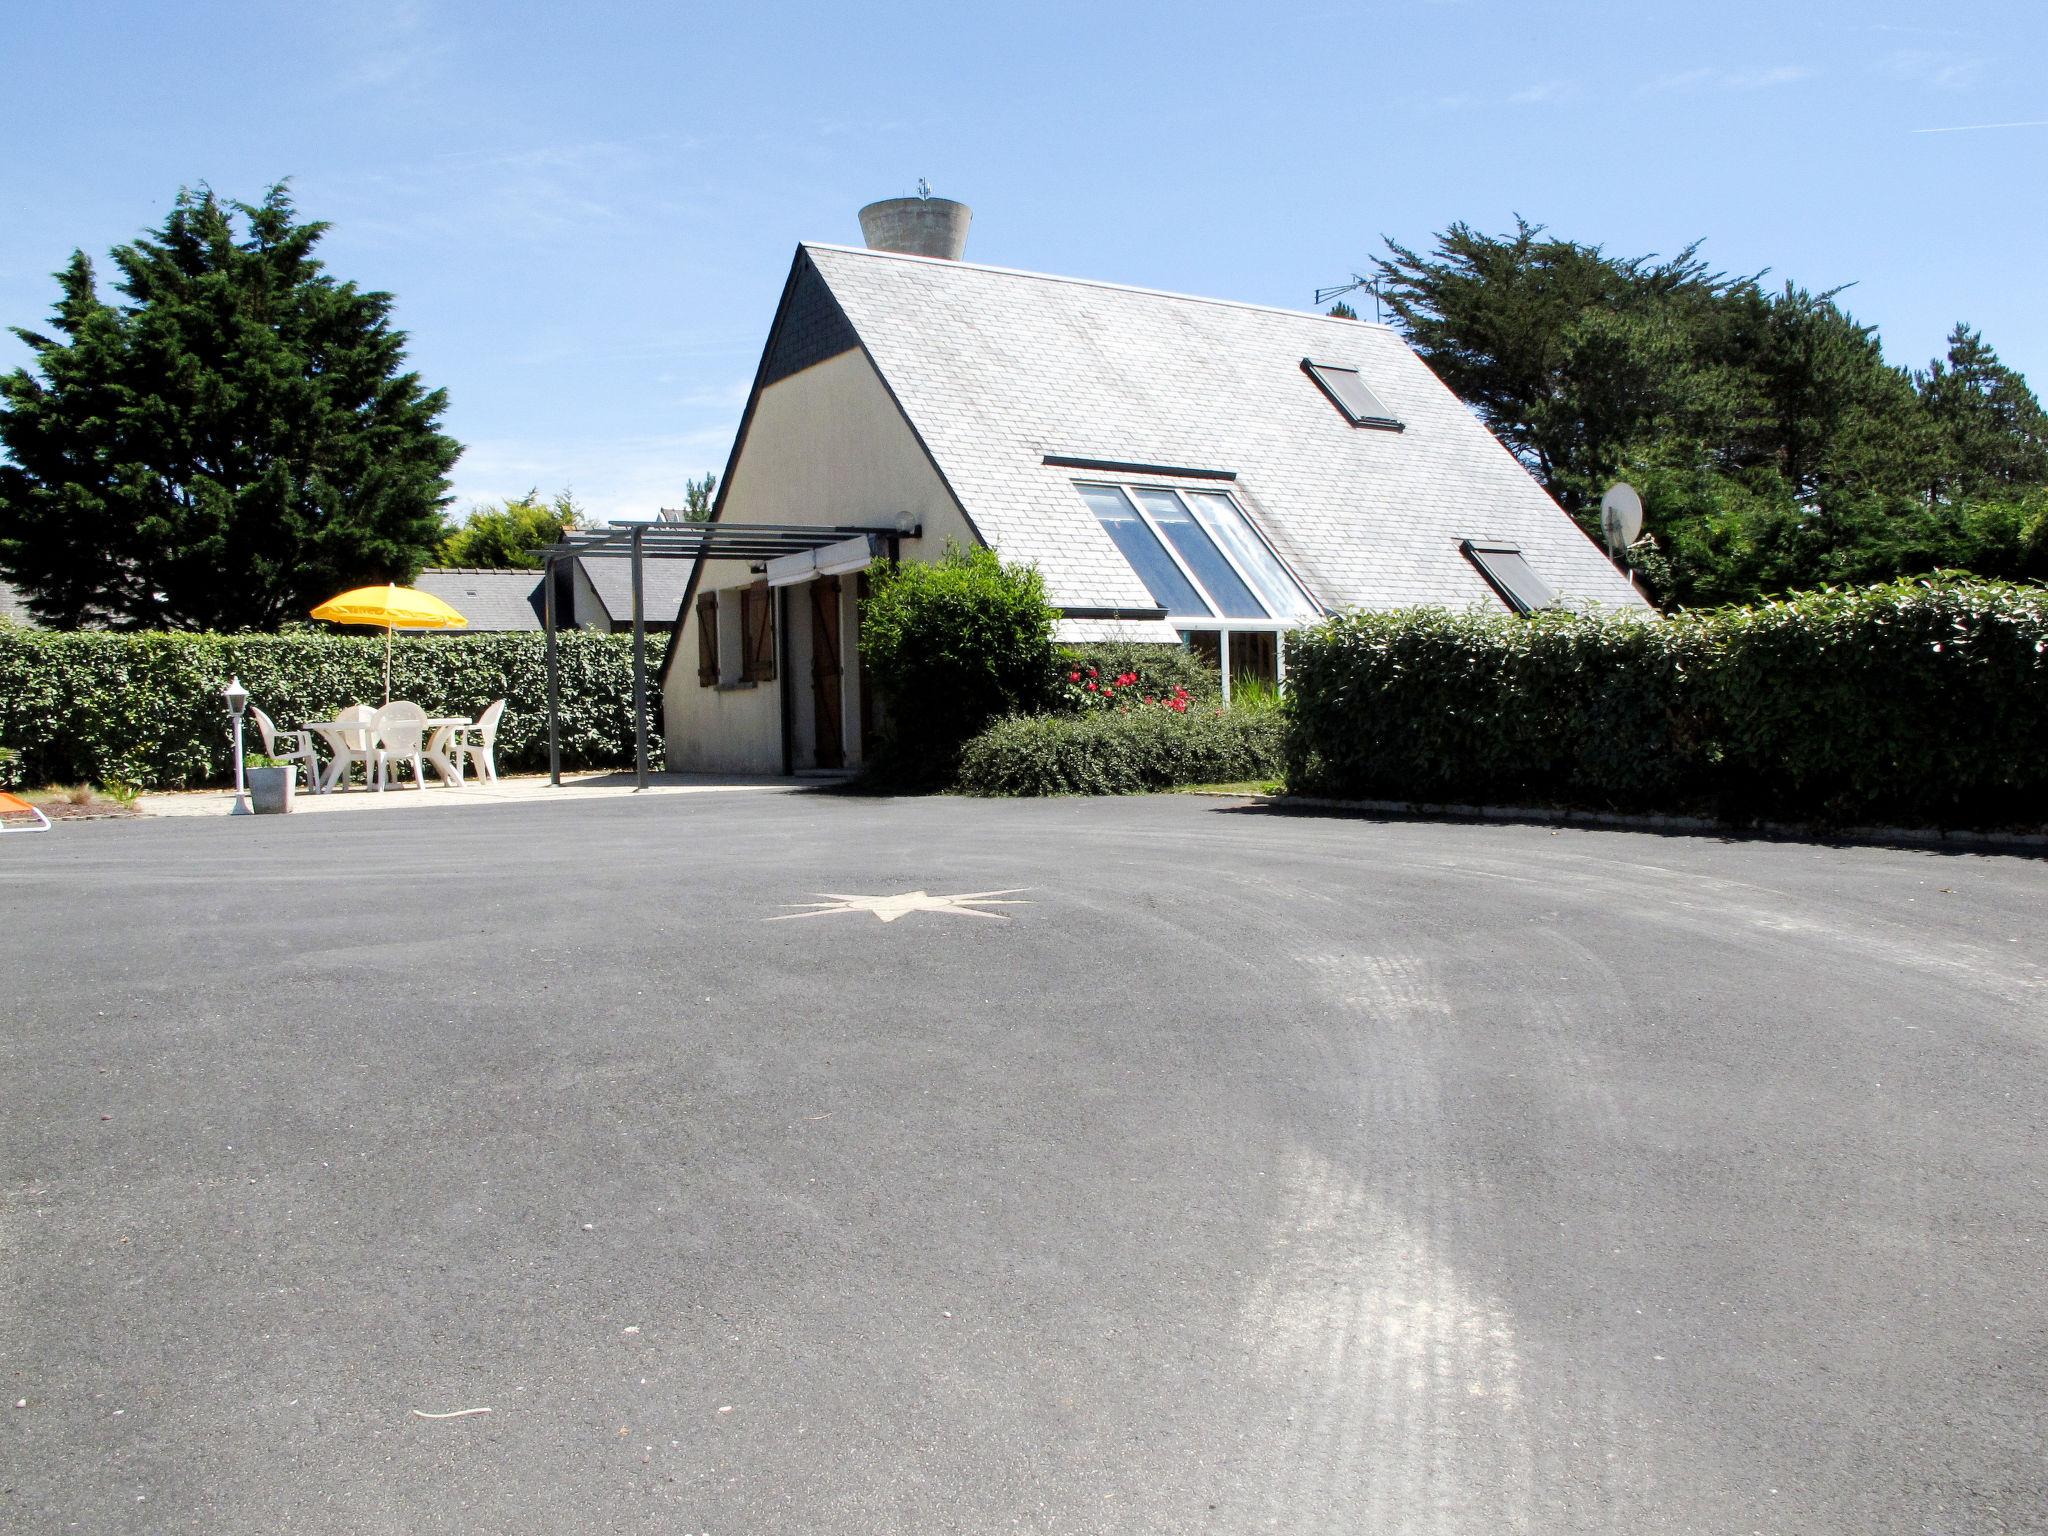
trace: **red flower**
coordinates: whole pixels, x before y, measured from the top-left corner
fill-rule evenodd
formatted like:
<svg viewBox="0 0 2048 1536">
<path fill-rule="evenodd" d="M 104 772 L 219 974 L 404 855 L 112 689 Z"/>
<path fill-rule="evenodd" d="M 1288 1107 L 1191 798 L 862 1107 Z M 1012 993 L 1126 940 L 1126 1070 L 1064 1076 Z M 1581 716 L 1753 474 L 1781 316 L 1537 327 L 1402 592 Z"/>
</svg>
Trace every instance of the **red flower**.
<svg viewBox="0 0 2048 1536">
<path fill-rule="evenodd" d="M 1087 669 L 1087 676 L 1092 679 L 1098 676 L 1097 669 L 1091 667 Z"/>
<path fill-rule="evenodd" d="M 1154 702 L 1153 696 L 1149 695 L 1145 695 L 1143 698 L 1143 702 L 1148 705 Z"/>
<path fill-rule="evenodd" d="M 1073 671 L 1069 673 L 1069 681 L 1078 683 L 1081 679 L 1081 675 L 1079 671 Z"/>
<path fill-rule="evenodd" d="M 1119 676 L 1115 681 L 1121 686 L 1128 686 L 1133 685 L 1138 681 L 1136 673 L 1128 672 Z"/>
<path fill-rule="evenodd" d="M 1098 690 L 1098 684 L 1091 682 L 1086 685 L 1088 691 L 1094 692 Z"/>
</svg>

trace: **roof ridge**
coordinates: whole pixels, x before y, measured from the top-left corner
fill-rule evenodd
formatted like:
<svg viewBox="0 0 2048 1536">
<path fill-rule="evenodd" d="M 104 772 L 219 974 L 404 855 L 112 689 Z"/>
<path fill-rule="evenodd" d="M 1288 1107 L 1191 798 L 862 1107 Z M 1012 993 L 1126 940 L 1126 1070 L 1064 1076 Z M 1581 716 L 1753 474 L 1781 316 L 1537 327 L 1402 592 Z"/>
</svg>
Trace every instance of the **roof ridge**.
<svg viewBox="0 0 2048 1536">
<path fill-rule="evenodd" d="M 877 251 L 866 247 L 816 241 L 800 241 L 798 248 L 956 269 L 964 269 L 1182 301 L 1307 319 L 1326 320 L 1397 334 L 1392 326 L 1383 322 L 1346 319 L 1316 311 L 1185 293 L 1179 291 L 972 262 L 894 252 Z"/>
<path fill-rule="evenodd" d="M 540 568 L 529 567 L 427 566 L 420 568 L 419 575 L 440 574 L 521 574 L 530 575 L 538 579 L 541 574 Z"/>
</svg>

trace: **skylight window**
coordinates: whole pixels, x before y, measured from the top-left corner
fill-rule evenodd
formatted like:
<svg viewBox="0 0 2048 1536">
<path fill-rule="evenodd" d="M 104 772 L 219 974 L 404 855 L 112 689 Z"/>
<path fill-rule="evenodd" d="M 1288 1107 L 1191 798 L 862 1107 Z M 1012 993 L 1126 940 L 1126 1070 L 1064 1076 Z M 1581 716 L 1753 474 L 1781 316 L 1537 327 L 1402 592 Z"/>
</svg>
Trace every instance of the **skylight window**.
<svg viewBox="0 0 2048 1536">
<path fill-rule="evenodd" d="M 1317 383 L 1354 426 L 1401 430 L 1403 425 L 1365 381 L 1357 369 L 1326 363 L 1320 363 L 1304 358 L 1301 366 Z"/>
<path fill-rule="evenodd" d="M 1081 494 L 1156 602 L 1169 613 L 1208 617 L 1213 612 L 1121 489 L 1111 486 L 1082 486 Z"/>
<path fill-rule="evenodd" d="M 1270 617 L 1251 590 L 1199 524 L 1179 496 L 1170 490 L 1140 489 L 1134 493 L 1156 527 L 1164 534 L 1224 617 L 1249 619 Z"/>
<path fill-rule="evenodd" d="M 1523 614 L 1558 606 L 1558 594 L 1528 563 L 1516 545 L 1498 542 L 1481 542 L 1468 539 L 1462 542 L 1461 549 L 1503 599 L 1517 612 Z"/>
<path fill-rule="evenodd" d="M 1317 607 L 1253 527 L 1234 498 L 1225 492 L 1082 484 L 1079 492 L 1158 604 L 1174 619 L 1218 619 L 1251 627 L 1277 628 L 1316 617 Z"/>
<path fill-rule="evenodd" d="M 1252 527 L 1233 499 L 1223 492 L 1189 491 L 1181 493 L 1204 529 L 1224 549 L 1256 591 L 1266 611 L 1276 618 L 1309 620 L 1318 614 L 1315 606 Z"/>
</svg>

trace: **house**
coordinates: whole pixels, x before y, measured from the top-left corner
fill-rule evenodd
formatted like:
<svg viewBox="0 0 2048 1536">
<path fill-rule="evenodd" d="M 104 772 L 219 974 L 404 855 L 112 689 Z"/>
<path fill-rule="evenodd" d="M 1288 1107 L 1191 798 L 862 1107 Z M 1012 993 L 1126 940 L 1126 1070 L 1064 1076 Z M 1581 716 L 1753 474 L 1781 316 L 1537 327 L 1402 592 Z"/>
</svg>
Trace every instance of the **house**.
<svg viewBox="0 0 2048 1536">
<path fill-rule="evenodd" d="M 28 599 L 19 589 L 4 579 L 0 579 L 0 624 L 10 623 L 26 627 L 35 627 L 37 622 L 28 605 Z"/>
<path fill-rule="evenodd" d="M 1406 606 L 1648 608 L 1623 575 L 1389 326 L 970 263 L 913 231 L 864 248 L 807 242 L 797 247 L 718 494 L 716 522 L 895 528 L 904 559 L 937 559 L 948 545 L 984 544 L 1042 571 L 1066 641 L 1120 638 L 1188 643 L 1232 676 L 1284 676 L 1286 632 L 1331 611 Z M 697 564 L 663 672 L 668 763 L 682 769 L 765 772 L 856 767 L 873 723 L 858 647 L 864 549 L 784 561 L 704 560 Z"/>
<path fill-rule="evenodd" d="M 450 604 L 470 620 L 465 632 L 540 631 L 544 622 L 542 575 L 538 570 L 464 567 L 425 567 L 412 584 Z M 568 558 L 557 563 L 557 622 L 560 627 L 621 633 L 632 629 L 631 572 L 618 560 Z M 642 593 L 647 624 L 673 629 L 691 576 L 688 567 L 669 562 L 650 562 L 644 567 Z"/>
</svg>

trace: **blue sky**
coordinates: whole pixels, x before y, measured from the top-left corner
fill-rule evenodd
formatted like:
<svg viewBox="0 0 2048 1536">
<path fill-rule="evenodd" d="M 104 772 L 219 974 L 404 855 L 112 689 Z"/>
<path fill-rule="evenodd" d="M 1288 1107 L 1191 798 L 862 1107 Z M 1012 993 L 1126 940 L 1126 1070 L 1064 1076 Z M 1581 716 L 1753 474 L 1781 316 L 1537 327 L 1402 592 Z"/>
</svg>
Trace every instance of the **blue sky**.
<svg viewBox="0 0 2048 1536">
<path fill-rule="evenodd" d="M 55 292 L 48 275 L 78 246 L 96 256 L 160 219 L 178 185 L 203 181 L 244 200 L 287 175 L 305 213 L 335 223 L 324 254 L 336 273 L 394 292 L 418 370 L 451 393 L 448 427 L 469 449 L 454 475 L 462 501 L 569 486 L 600 516 L 648 514 L 723 460 L 795 241 L 858 241 L 857 206 L 912 190 L 918 176 L 976 208 L 970 259 L 1294 307 L 1368 261 L 1384 234 L 1414 245 L 1455 219 L 1498 230 L 1519 214 L 1620 252 L 1668 251 L 1697 236 L 1728 271 L 1768 268 L 1814 287 L 1856 282 L 1845 302 L 1881 329 L 1892 360 L 1922 366 L 1958 318 L 1978 325 L 2007 359 L 2047 389 L 2048 4 L 1724 0 L 1712 6 L 1549 0 L 1264 5 L 556 4 L 439 0 L 146 4 L 114 1 L 0 9 L 9 144 L 0 173 L 0 324 L 39 324 Z M 25 356 L 8 335 L 0 367 Z"/>
</svg>

